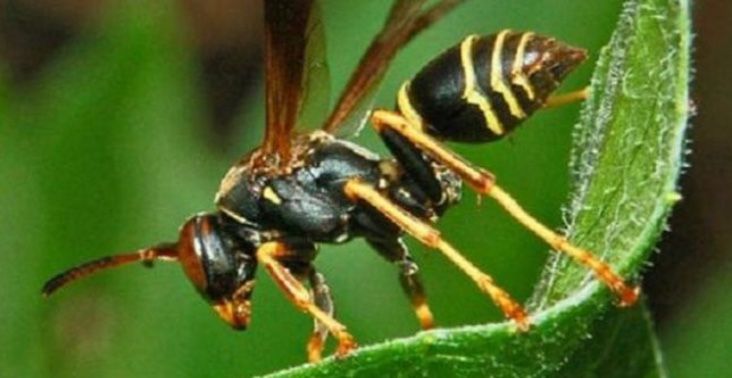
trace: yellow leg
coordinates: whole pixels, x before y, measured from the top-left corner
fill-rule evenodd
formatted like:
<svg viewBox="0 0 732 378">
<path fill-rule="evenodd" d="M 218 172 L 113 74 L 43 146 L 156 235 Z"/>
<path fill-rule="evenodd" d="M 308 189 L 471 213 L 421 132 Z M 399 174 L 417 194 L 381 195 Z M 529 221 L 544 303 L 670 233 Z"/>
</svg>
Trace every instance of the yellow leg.
<svg viewBox="0 0 732 378">
<path fill-rule="evenodd" d="M 434 328 L 435 324 L 433 315 L 429 307 L 426 302 L 423 302 L 413 308 L 420 324 L 420 327 L 424 330 L 428 330 Z"/>
<path fill-rule="evenodd" d="M 343 357 L 357 347 L 355 340 L 346 330 L 345 326 L 337 321 L 331 316 L 318 307 L 314 302 L 307 288 L 302 285 L 277 259 L 285 255 L 287 251 L 285 244 L 278 242 L 269 242 L 261 245 L 257 251 L 257 260 L 262 264 L 278 286 L 285 294 L 286 297 L 298 308 L 308 313 L 315 319 L 326 327 L 331 334 L 338 340 L 338 346 L 336 352 L 337 357 Z M 311 353 L 310 346 L 308 350 L 310 357 L 317 357 L 318 355 Z M 312 347 L 317 348 L 316 344 Z"/>
<path fill-rule="evenodd" d="M 422 329 L 426 330 L 434 328 L 434 318 L 426 299 L 426 295 L 419 275 L 415 273 L 410 273 L 410 270 L 415 269 L 416 265 L 410 260 L 399 262 L 401 271 L 399 278 L 402 286 L 409 299 L 411 305 Z"/>
<path fill-rule="evenodd" d="M 327 285 L 323 276 L 311 268 L 308 279 L 310 283 L 311 295 L 314 299 L 314 301 L 318 307 L 333 318 L 334 312 L 334 307 L 329 287 Z M 316 362 L 321 360 L 322 354 L 329 331 L 325 325 L 314 319 L 314 327 L 308 342 L 307 347 L 308 360 L 311 362 Z"/>
<path fill-rule="evenodd" d="M 568 242 L 565 238 L 551 230 L 525 211 L 512 197 L 495 183 L 495 178 L 492 174 L 481 168 L 475 167 L 453 152 L 444 147 L 430 136 L 423 133 L 416 127 L 412 126 L 407 120 L 398 113 L 381 110 L 376 110 L 372 116 L 372 120 L 377 130 L 388 127 L 398 132 L 417 146 L 429 156 L 445 165 L 456 173 L 471 187 L 477 192 L 495 199 L 505 210 L 519 222 L 546 242 L 553 248 L 568 255 L 594 272 L 597 278 L 619 296 L 621 306 L 630 306 L 637 300 L 639 293 L 639 287 L 630 286 L 604 262 L 588 251 L 575 246 Z"/>
<path fill-rule="evenodd" d="M 442 239 L 438 231 L 399 207 L 370 186 L 355 180 L 351 180 L 343 187 L 347 196 L 355 201 L 361 200 L 371 205 L 406 232 L 427 246 L 439 250 L 452 262 L 456 265 L 476 283 L 480 290 L 489 295 L 496 304 L 503 312 L 507 318 L 512 319 L 522 331 L 528 330 L 529 326 L 528 316 L 520 305 L 510 297 L 508 293 L 495 284 L 491 276 L 481 271 L 463 256 L 447 242 Z"/>
<path fill-rule="evenodd" d="M 589 87 L 585 87 L 585 88 L 564 94 L 554 95 L 549 97 L 545 103 L 543 108 L 550 108 L 557 107 L 577 102 L 583 101 L 587 99 L 589 95 Z"/>
<path fill-rule="evenodd" d="M 562 236 L 556 233 L 541 223 L 528 213 L 507 193 L 501 188 L 495 185 L 485 194 L 493 198 L 511 215 L 518 221 L 542 239 L 554 249 L 565 253 L 583 265 L 591 269 L 601 282 L 605 283 L 609 288 L 617 294 L 620 300 L 620 306 L 629 306 L 636 302 L 639 294 L 639 287 L 628 286 L 612 269 L 608 264 L 599 259 L 590 252 L 572 245 Z"/>
</svg>

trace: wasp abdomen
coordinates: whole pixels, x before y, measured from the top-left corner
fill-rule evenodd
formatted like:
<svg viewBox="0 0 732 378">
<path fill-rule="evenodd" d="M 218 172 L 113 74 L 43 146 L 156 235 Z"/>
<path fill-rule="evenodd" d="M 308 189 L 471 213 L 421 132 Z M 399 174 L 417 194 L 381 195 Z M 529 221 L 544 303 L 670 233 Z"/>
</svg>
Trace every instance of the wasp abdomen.
<svg viewBox="0 0 732 378">
<path fill-rule="evenodd" d="M 488 142 L 501 138 L 512 130 L 541 106 L 569 72 L 585 59 L 585 51 L 564 44 L 553 39 L 528 32 L 514 32 L 505 30 L 493 35 L 485 36 L 471 35 L 436 58 L 402 86 L 398 96 L 399 111 L 414 124 L 419 125 L 427 133 L 442 139 L 472 143 Z"/>
</svg>

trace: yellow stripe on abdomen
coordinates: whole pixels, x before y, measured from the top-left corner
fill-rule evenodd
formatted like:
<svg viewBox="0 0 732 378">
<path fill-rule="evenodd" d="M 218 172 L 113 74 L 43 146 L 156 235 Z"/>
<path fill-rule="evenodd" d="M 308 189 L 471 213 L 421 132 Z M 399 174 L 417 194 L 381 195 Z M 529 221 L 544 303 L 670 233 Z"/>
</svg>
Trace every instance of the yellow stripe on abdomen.
<svg viewBox="0 0 732 378">
<path fill-rule="evenodd" d="M 505 133 L 503 125 L 498 118 L 488 99 L 484 96 L 479 87 L 476 78 L 472 55 L 472 48 L 474 43 L 479 37 L 476 35 L 470 35 L 460 44 L 461 64 L 464 72 L 465 86 L 463 93 L 463 97 L 468 103 L 477 105 L 485 118 L 486 125 L 495 135 L 501 135 Z"/>
<path fill-rule="evenodd" d="M 522 87 L 526 94 L 528 99 L 533 101 L 535 98 L 535 94 L 534 89 L 528 78 L 522 70 L 526 52 L 526 46 L 535 33 L 527 32 L 522 35 L 516 50 L 515 56 L 511 72 L 511 82 Z"/>
<path fill-rule="evenodd" d="M 413 106 L 410 99 L 408 90 L 410 82 L 406 81 L 401 87 L 398 93 L 397 100 L 397 104 L 400 111 L 411 124 L 421 130 L 423 129 L 423 120 L 420 114 Z"/>
<path fill-rule="evenodd" d="M 501 94 L 508 106 L 511 114 L 518 119 L 522 119 L 526 118 L 526 114 L 520 105 L 512 89 L 506 84 L 501 61 L 505 41 L 506 37 L 510 30 L 503 30 L 496 36 L 492 52 L 492 57 L 490 70 L 491 74 L 491 80 L 490 85 L 491 89 Z"/>
</svg>

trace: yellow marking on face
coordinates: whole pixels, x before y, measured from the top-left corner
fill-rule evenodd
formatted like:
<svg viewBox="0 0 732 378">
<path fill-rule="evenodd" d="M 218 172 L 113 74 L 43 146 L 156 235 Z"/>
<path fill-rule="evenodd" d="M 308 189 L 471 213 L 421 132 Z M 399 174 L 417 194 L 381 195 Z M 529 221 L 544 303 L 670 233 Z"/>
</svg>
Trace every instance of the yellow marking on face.
<svg viewBox="0 0 732 378">
<path fill-rule="evenodd" d="M 511 80 L 513 83 L 522 87 L 530 100 L 534 100 L 535 94 L 533 87 L 529 81 L 528 77 L 522 72 L 522 67 L 525 57 L 526 46 L 534 34 L 529 32 L 523 34 L 518 44 L 511 72 Z"/>
<path fill-rule="evenodd" d="M 411 82 L 407 81 L 401 87 L 398 93 L 398 106 L 400 111 L 409 122 L 411 124 L 416 127 L 420 130 L 423 130 L 423 120 L 420 114 L 416 110 L 411 103 L 408 93 L 408 88 Z"/>
<path fill-rule="evenodd" d="M 465 77 L 465 85 L 463 97 L 467 102 L 478 106 L 485 117 L 486 126 L 496 135 L 501 135 L 505 132 L 503 126 L 496 114 L 487 98 L 481 92 L 477 83 L 472 57 L 472 47 L 474 42 L 478 39 L 478 35 L 470 35 L 461 44 L 460 48 L 461 58 L 461 64 L 463 68 Z"/>
<path fill-rule="evenodd" d="M 500 93 L 508 105 L 511 113 L 514 117 L 521 119 L 525 118 L 526 116 L 525 112 L 524 112 L 510 87 L 505 83 L 502 68 L 501 58 L 506 36 L 511 30 L 503 30 L 496 36 L 492 52 L 491 71 L 491 88 Z"/>
<path fill-rule="evenodd" d="M 273 203 L 278 205 L 282 203 L 282 201 L 280 197 L 276 194 L 272 188 L 268 186 L 263 191 L 263 197 Z"/>
</svg>

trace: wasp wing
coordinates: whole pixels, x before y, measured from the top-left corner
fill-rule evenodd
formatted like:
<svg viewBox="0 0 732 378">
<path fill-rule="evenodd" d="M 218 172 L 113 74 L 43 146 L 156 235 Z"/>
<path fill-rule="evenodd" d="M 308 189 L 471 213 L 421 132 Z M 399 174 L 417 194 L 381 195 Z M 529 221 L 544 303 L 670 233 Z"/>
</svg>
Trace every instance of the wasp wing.
<svg viewBox="0 0 732 378">
<path fill-rule="evenodd" d="M 285 161 L 289 158 L 290 152 L 291 134 L 297 123 L 323 122 L 321 120 L 311 120 L 319 114 L 325 114 L 328 106 L 328 70 L 325 60 L 325 42 L 319 6 L 317 0 L 265 0 L 265 7 L 266 122 L 266 130 L 262 148 L 267 153 L 276 153 Z"/>
<path fill-rule="evenodd" d="M 346 134 L 359 131 L 368 119 L 378 87 L 389 65 L 399 49 L 405 45 L 415 36 L 445 15 L 463 0 L 441 0 L 430 8 L 424 9 L 425 0 L 396 0 L 391 9 L 384 25 L 371 44 L 361 59 L 356 69 L 350 78 L 334 109 L 321 129 L 331 133 Z"/>
<path fill-rule="evenodd" d="M 326 57 L 326 41 L 320 4 L 317 0 L 312 8 L 306 31 L 305 62 L 303 68 L 303 77 L 301 81 L 302 93 L 298 110 L 296 129 L 311 129 L 316 128 L 323 124 L 328 114 L 330 103 L 330 81 L 329 68 Z"/>
</svg>

